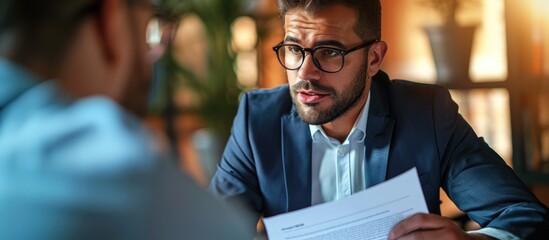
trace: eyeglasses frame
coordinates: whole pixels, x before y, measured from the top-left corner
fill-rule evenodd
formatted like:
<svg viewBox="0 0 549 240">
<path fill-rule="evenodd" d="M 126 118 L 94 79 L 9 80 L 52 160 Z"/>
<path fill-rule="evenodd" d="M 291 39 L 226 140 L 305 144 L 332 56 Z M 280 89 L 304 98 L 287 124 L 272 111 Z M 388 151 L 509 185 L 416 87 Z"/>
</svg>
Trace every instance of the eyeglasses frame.
<svg viewBox="0 0 549 240">
<path fill-rule="evenodd" d="M 367 41 L 357 46 L 347 49 L 342 49 L 334 47 L 324 46 L 317 46 L 313 48 L 304 48 L 296 44 L 284 44 L 284 41 L 272 47 L 276 54 L 279 62 L 285 69 L 290 70 L 296 70 L 302 67 L 306 57 L 306 52 L 309 52 L 313 61 L 314 65 L 320 70 L 327 73 L 336 73 L 342 70 L 345 64 L 345 56 L 352 52 L 363 48 L 368 47 L 379 41 L 381 41 L 377 39 Z M 341 66 L 338 70 L 334 71 L 328 71 L 322 68 L 320 64 L 314 55 L 315 51 L 319 49 L 325 49 L 327 48 L 335 51 L 342 56 L 342 62 Z M 290 46 L 295 47 L 300 50 L 302 56 L 301 62 L 298 67 L 294 68 L 288 68 L 282 61 L 279 54 L 279 49 L 286 46 Z"/>
</svg>

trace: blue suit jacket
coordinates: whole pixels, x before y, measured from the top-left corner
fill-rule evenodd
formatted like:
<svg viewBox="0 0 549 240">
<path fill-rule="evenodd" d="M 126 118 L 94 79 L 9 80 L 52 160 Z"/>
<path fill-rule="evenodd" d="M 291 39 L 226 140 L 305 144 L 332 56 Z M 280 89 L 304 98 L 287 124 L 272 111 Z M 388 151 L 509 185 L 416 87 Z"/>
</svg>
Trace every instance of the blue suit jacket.
<svg viewBox="0 0 549 240">
<path fill-rule="evenodd" d="M 522 181 L 488 145 L 474 133 L 472 129 L 458 113 L 457 108 L 446 89 L 436 85 L 421 84 L 398 80 L 390 81 L 387 75 L 380 71 L 372 81 L 370 106 L 365 143 L 366 152 L 364 161 L 365 187 L 370 187 L 396 176 L 413 167 L 417 168 L 429 211 L 436 214 L 440 213 L 439 190 L 441 186 L 457 206 L 482 226 L 506 230 L 520 237 L 542 236 L 549 227 L 547 221 L 547 208 L 537 200 Z M 225 199 L 241 199 L 259 215 L 270 216 L 311 206 L 311 137 L 308 125 L 299 119 L 291 100 L 287 85 L 269 90 L 256 90 L 243 95 L 233 126 L 232 134 L 228 142 L 221 162 L 209 188 L 211 192 Z"/>
</svg>

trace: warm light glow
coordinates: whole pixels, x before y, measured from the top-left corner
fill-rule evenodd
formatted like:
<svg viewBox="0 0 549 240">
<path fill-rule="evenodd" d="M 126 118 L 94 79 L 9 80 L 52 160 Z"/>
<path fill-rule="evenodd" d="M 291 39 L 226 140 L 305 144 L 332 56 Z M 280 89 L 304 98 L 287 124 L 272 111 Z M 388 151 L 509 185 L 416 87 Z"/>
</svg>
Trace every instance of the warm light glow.
<svg viewBox="0 0 549 240">
<path fill-rule="evenodd" d="M 544 76 L 549 76 L 549 17 L 549 1 L 545 0 L 530 0 L 532 4 L 533 13 L 531 17 L 533 21 L 534 26 L 533 28 L 534 30 L 532 38 L 536 46 L 539 46 L 541 52 L 539 54 L 539 72 L 542 72 Z"/>
<path fill-rule="evenodd" d="M 248 51 L 252 50 L 256 47 L 257 39 L 257 34 L 255 21 L 252 18 L 244 16 L 245 17 L 240 17 L 236 19 L 233 23 L 231 28 L 233 37 L 233 47 L 235 51 Z"/>
<path fill-rule="evenodd" d="M 238 53 L 236 61 L 236 72 L 238 79 L 239 83 L 244 86 L 250 88 L 256 86 L 258 77 L 257 58 L 257 51 L 247 51 L 249 52 Z"/>
<path fill-rule="evenodd" d="M 258 36 L 257 37 L 256 23 L 252 18 L 244 16 L 236 19 L 233 23 L 231 29 L 233 38 L 232 47 L 236 54 L 236 63 L 235 70 L 239 83 L 246 88 L 251 88 L 256 86 L 258 78 L 257 59 L 257 52 L 256 48 Z"/>
<path fill-rule="evenodd" d="M 457 17 L 458 24 L 463 25 L 477 25 L 471 58 L 470 73 L 471 80 L 475 82 L 482 81 L 504 81 L 507 77 L 507 57 L 506 42 L 504 0 L 483 0 L 477 5 L 468 7 L 463 9 Z M 440 24 L 438 16 L 424 7 L 417 4 L 409 7 L 412 9 L 402 16 L 401 26 L 402 40 L 406 46 L 404 49 L 405 53 L 399 54 L 405 57 L 394 75 L 405 78 L 425 82 L 436 82 L 436 76 L 435 65 L 433 61 L 431 50 L 424 28 L 426 26 Z"/>
<path fill-rule="evenodd" d="M 474 41 L 472 58 L 470 68 L 470 74 L 472 81 L 481 81 L 506 80 L 508 74 L 507 69 L 507 63 L 506 36 L 504 16 L 505 12 L 503 0 L 485 0 L 482 9 L 482 22 L 477 30 L 477 34 Z"/>
</svg>

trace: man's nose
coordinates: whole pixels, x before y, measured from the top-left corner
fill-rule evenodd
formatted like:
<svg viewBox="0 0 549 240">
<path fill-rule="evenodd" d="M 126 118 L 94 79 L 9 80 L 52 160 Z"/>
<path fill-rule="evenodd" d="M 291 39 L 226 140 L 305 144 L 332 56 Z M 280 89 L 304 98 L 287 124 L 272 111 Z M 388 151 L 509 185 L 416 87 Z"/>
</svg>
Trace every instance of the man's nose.
<svg viewBox="0 0 549 240">
<path fill-rule="evenodd" d="M 305 80 L 319 80 L 322 72 L 314 63 L 312 54 L 309 54 L 305 55 L 304 61 L 301 67 L 297 70 L 298 72 L 298 78 Z"/>
</svg>

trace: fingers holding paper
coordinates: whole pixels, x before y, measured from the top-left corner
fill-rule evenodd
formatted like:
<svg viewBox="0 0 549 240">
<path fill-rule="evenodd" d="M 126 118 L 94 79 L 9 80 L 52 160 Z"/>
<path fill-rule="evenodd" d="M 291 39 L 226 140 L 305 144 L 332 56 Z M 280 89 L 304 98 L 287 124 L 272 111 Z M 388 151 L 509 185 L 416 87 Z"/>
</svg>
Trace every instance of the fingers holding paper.
<svg viewBox="0 0 549 240">
<path fill-rule="evenodd" d="M 403 220 L 399 223 L 395 225 L 389 234 L 388 240 L 402 240 L 425 239 L 462 239 L 466 240 L 473 239 L 492 239 L 490 238 L 486 238 L 482 235 L 470 235 L 460 229 L 460 227 L 449 219 L 444 217 L 432 214 L 419 213 L 411 216 Z"/>
</svg>

